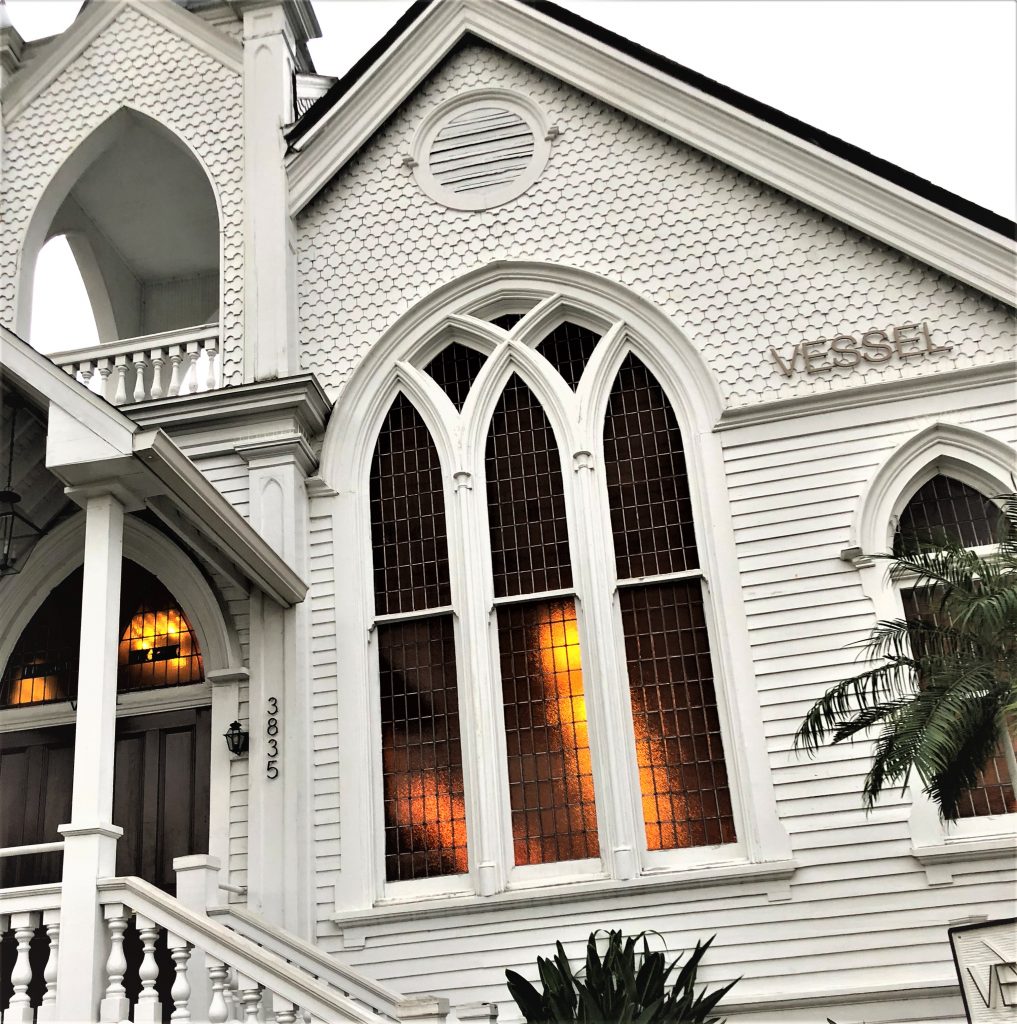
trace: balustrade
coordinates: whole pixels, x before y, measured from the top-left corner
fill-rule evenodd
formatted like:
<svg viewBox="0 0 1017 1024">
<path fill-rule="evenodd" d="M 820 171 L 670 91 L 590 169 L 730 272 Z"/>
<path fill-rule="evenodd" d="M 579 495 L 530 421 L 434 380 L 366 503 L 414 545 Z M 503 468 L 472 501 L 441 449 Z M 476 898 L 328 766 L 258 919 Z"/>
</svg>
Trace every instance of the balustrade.
<svg viewBox="0 0 1017 1024">
<path fill-rule="evenodd" d="M 56 1019 L 57 972 L 60 928 L 59 886 L 31 886 L 0 890 L 0 935 L 9 936 L 10 956 L 5 956 L 3 964 L 4 978 L 11 992 L 8 1004 L 2 1013 L 3 1024 L 45 1024 Z"/>
<path fill-rule="evenodd" d="M 214 390 L 222 386 L 222 380 L 218 325 L 207 326 L 107 343 L 90 348 L 55 353 L 52 358 L 57 365 L 116 406 Z"/>
</svg>

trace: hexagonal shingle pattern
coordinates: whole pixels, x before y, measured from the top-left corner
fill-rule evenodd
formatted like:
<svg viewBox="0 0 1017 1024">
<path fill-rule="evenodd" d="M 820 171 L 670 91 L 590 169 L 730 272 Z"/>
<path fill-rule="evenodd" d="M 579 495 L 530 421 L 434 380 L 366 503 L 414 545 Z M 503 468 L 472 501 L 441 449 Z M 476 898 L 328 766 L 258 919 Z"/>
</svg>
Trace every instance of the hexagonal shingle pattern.
<svg viewBox="0 0 1017 1024">
<path fill-rule="evenodd" d="M 197 153 L 214 180 L 222 211 L 224 287 L 222 308 L 224 375 L 229 383 L 241 380 L 243 343 L 243 162 L 242 77 L 129 6 L 5 129 L 0 228 L 0 322 L 12 325 L 18 250 L 29 219 L 49 181 L 73 150 L 97 127 L 123 105 L 153 117 L 181 136 Z"/>
<path fill-rule="evenodd" d="M 554 78 L 487 46 L 475 43 L 450 56 L 299 217 L 299 272 L 301 366 L 316 373 L 335 398 L 365 352 L 396 318 L 437 286 L 497 259 L 526 259 L 565 263 L 621 282 L 661 307 L 702 352 L 730 407 L 933 373 L 1013 358 L 1013 328 L 1002 304 L 629 117 Z M 401 161 L 424 114 L 447 97 L 490 85 L 527 92 L 562 129 L 544 174 L 523 196 L 498 208 L 479 212 L 450 211 L 422 193 Z M 953 353 L 784 379 L 767 352 L 771 345 L 784 354 L 799 342 L 923 320 L 931 324 L 937 344 L 949 340 Z"/>
</svg>

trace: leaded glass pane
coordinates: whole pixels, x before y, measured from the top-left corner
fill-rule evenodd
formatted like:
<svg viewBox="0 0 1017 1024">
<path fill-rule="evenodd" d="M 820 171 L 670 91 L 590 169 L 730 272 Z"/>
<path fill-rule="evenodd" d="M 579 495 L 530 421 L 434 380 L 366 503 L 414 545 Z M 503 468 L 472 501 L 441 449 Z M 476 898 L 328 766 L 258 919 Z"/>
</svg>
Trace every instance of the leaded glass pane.
<svg viewBox="0 0 1017 1024">
<path fill-rule="evenodd" d="M 500 596 L 521 595 L 568 588 L 572 583 L 567 524 L 560 458 L 553 430 L 537 399 L 517 375 L 512 375 L 494 412 L 486 447 L 487 490 L 495 595 Z"/>
<path fill-rule="evenodd" d="M 458 342 L 454 342 L 443 349 L 429 362 L 424 366 L 424 371 L 430 375 L 448 396 L 459 411 L 461 411 L 471 388 L 487 357 L 482 353 Z"/>
<path fill-rule="evenodd" d="M 732 843 L 736 838 L 700 583 L 697 579 L 647 586 L 629 587 L 619 590 L 624 632 L 637 758 L 648 849 L 656 850 Z"/>
<path fill-rule="evenodd" d="M 560 325 L 539 343 L 537 349 L 555 368 L 573 390 L 577 388 L 583 372 L 600 339 L 600 335 L 576 324 L 565 322 Z"/>
<path fill-rule="evenodd" d="M 935 475 L 914 494 L 901 514 L 894 539 L 894 553 L 899 555 L 914 551 L 923 543 L 947 540 L 964 547 L 997 544 L 1000 510 L 993 502 L 968 485 L 947 476 Z"/>
<path fill-rule="evenodd" d="M 604 430 L 605 466 L 618 579 L 626 579 L 684 571 L 699 566 L 688 476 L 680 429 L 668 399 L 656 379 L 632 353 L 623 362 L 609 398 Z"/>
<path fill-rule="evenodd" d="M 498 625 L 515 864 L 523 865 L 599 857 L 594 789 L 579 644 L 574 602 L 570 599 L 556 602 L 523 603 L 498 608 Z"/>
<path fill-rule="evenodd" d="M 450 592 L 443 484 L 438 452 L 424 422 L 405 396 L 399 395 L 395 401 L 380 431 L 374 454 L 370 482 L 370 496 L 376 614 L 389 614 L 450 605 Z"/>
<path fill-rule="evenodd" d="M 452 616 L 448 614 L 378 626 L 381 697 L 382 750 L 387 879 L 391 881 L 417 879 L 468 871 L 466 825 L 453 624 Z"/>
</svg>

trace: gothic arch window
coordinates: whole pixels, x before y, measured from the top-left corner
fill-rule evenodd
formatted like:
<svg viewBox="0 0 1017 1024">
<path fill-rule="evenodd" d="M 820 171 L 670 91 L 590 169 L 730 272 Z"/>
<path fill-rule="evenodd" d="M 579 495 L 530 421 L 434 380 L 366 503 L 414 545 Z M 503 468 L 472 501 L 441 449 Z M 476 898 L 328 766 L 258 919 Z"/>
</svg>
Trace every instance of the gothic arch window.
<svg viewBox="0 0 1017 1024">
<path fill-rule="evenodd" d="M 194 631 L 181 606 L 156 577 L 132 561 L 124 559 L 122 572 L 117 684 L 119 692 L 143 691 L 202 682 L 204 678 L 203 660 Z M 50 592 L 19 637 L 0 680 L 0 707 L 6 708 L 74 699 L 77 693 L 82 590 L 82 568 L 70 574 Z"/>
<path fill-rule="evenodd" d="M 894 535 L 894 554 L 905 555 L 921 550 L 923 543 L 946 541 L 973 549 L 998 544 L 1000 510 L 992 500 L 968 484 L 937 472 L 914 492 L 900 513 Z M 1002 750 L 989 762 L 978 783 L 960 801 L 959 818 L 967 819 L 1017 812 L 1017 804 L 1006 754 Z M 901 586 L 900 595 L 905 617 L 909 622 L 922 621 L 937 622 L 940 618 L 934 591 L 907 585 L 906 581 Z"/>
<path fill-rule="evenodd" d="M 350 664 L 363 655 L 369 679 L 371 740 L 364 763 L 373 784 L 356 797 L 378 828 L 358 845 L 377 897 L 493 891 L 563 877 L 617 877 L 747 858 L 730 736 L 732 713 L 714 651 L 718 624 L 696 527 L 705 491 L 687 457 L 672 377 L 666 385 L 627 328 L 595 311 L 575 317 L 549 297 L 523 313 L 501 313 L 489 322 L 462 312 L 442 349 L 429 329 L 418 360 L 408 351 L 392 368 L 398 374 L 368 433 L 369 462 L 360 464 L 365 495 L 354 532 L 370 550 L 369 617 L 361 633 L 348 626 Z M 451 401 L 435 399 L 435 383 Z"/>
</svg>

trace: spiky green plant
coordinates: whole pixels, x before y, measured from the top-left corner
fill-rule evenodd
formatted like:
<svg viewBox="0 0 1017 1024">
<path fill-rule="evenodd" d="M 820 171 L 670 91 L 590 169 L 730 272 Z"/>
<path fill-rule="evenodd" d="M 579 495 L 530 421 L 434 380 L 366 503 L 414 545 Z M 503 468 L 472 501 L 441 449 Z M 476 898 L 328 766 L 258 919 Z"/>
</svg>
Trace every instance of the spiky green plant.
<svg viewBox="0 0 1017 1024">
<path fill-rule="evenodd" d="M 668 982 L 682 957 L 667 965 L 664 952 L 651 950 L 645 932 L 626 938 L 621 931 L 597 931 L 589 935 L 585 965 L 575 974 L 560 941 L 553 959 L 538 957 L 537 964 L 542 992 L 513 970 L 506 970 L 509 991 L 528 1024 L 567 1024 L 574 1021 L 583 1024 L 723 1024 L 720 1018 L 710 1016 L 711 1011 L 736 982 L 732 982 L 710 993 L 695 990 L 698 968 L 713 939 L 697 944 L 669 988 Z M 598 936 L 607 936 L 606 948 L 602 957 L 598 948 Z M 636 950 L 641 940 L 643 952 Z"/>
<path fill-rule="evenodd" d="M 828 737 L 835 744 L 878 727 L 871 766 L 863 786 L 864 805 L 870 809 L 886 786 L 904 787 L 914 771 L 946 821 L 957 820 L 963 793 L 976 785 L 988 762 L 1002 745 L 1007 754 L 1013 777 L 1013 725 L 1017 711 L 1017 494 L 1004 496 L 997 552 L 983 557 L 942 535 L 911 538 L 901 553 L 875 556 L 889 560 L 889 578 L 911 584 L 928 612 L 913 620 L 899 619 L 878 622 L 862 645 L 862 658 L 875 666 L 836 684 L 810 709 L 794 737 L 794 748 L 813 755 Z M 1017 798 L 1017 777 L 1010 780 Z"/>
</svg>

